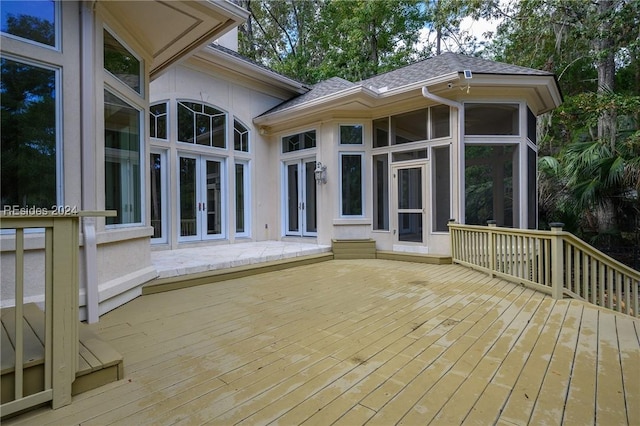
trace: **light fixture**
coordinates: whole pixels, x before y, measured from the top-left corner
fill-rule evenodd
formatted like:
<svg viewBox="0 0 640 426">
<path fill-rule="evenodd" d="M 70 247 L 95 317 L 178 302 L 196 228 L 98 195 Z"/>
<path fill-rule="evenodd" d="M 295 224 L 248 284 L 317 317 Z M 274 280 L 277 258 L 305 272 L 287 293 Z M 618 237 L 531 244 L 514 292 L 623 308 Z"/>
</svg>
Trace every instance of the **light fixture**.
<svg viewBox="0 0 640 426">
<path fill-rule="evenodd" d="M 327 180 L 327 175 L 326 166 L 322 165 L 320 161 L 316 162 L 316 167 L 314 171 L 315 179 L 316 183 L 321 184 L 326 184 Z"/>
</svg>

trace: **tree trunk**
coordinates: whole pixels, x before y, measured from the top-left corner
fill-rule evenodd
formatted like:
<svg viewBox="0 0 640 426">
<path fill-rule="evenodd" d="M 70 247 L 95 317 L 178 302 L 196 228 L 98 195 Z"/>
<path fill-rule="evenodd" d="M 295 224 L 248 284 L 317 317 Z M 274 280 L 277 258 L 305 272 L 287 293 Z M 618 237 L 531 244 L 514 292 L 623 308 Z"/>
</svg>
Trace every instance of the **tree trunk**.
<svg viewBox="0 0 640 426">
<path fill-rule="evenodd" d="M 615 72 L 614 41 L 612 38 L 611 17 L 614 7 L 613 0 L 599 0 L 596 4 L 596 15 L 599 21 L 599 35 L 593 42 L 593 46 L 595 51 L 597 60 L 596 64 L 598 77 L 598 94 L 610 94 L 614 92 L 615 86 Z M 616 115 L 614 111 L 607 111 L 600 117 L 598 125 L 598 138 L 602 140 L 608 141 L 612 148 L 614 148 L 616 139 Z"/>
</svg>

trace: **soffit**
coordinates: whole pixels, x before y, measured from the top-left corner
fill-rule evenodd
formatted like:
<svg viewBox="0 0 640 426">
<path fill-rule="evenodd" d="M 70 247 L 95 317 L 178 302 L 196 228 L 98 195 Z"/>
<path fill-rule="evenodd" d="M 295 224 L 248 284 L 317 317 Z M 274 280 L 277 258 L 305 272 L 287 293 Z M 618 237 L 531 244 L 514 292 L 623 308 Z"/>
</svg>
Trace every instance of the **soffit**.
<svg viewBox="0 0 640 426">
<path fill-rule="evenodd" d="M 145 49 L 147 54 L 151 57 L 150 74 L 152 78 L 177 61 L 189 55 L 212 40 L 219 37 L 230 29 L 242 23 L 249 16 L 246 11 L 226 1 L 157 1 L 153 0 L 133 1 L 118 1 L 104 0 L 100 3 L 118 22 L 125 29 L 135 38 L 137 43 Z"/>
</svg>

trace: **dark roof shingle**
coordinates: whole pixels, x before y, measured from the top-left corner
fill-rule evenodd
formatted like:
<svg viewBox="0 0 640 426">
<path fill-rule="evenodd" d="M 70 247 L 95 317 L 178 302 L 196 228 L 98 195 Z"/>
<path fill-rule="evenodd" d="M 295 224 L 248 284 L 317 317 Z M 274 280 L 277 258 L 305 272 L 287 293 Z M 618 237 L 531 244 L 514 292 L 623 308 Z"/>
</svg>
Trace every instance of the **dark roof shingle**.
<svg viewBox="0 0 640 426">
<path fill-rule="evenodd" d="M 311 87 L 310 91 L 283 103 L 262 114 L 265 115 L 300 105 L 313 100 L 327 96 L 352 87 L 363 87 L 375 89 L 385 88 L 389 90 L 431 79 L 443 75 L 454 73 L 461 73 L 468 69 L 474 74 L 482 74 L 544 76 L 552 76 L 552 73 L 525 67 L 497 62 L 475 57 L 452 53 L 443 53 L 443 54 L 402 67 L 355 83 L 336 77 L 320 82 Z"/>
</svg>

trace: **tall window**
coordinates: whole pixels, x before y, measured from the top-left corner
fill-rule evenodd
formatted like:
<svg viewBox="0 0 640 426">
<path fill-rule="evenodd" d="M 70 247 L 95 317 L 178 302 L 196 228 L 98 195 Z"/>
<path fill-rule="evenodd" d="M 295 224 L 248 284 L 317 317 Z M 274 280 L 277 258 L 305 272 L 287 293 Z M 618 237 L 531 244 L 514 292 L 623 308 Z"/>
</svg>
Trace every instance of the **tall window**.
<svg viewBox="0 0 640 426">
<path fill-rule="evenodd" d="M 168 136 L 168 127 L 167 102 L 150 106 L 150 112 L 149 116 L 150 120 L 150 137 L 158 139 L 162 139 L 166 140 Z"/>
<path fill-rule="evenodd" d="M 363 182 L 362 178 L 363 166 L 363 154 L 359 153 L 340 153 L 341 180 L 341 216 L 363 216 Z"/>
<path fill-rule="evenodd" d="M 104 90 L 105 160 L 105 206 L 107 210 L 117 210 L 117 217 L 107 218 L 107 224 L 119 224 L 140 223 L 142 215 L 141 210 L 141 152 L 140 111 L 135 108 L 108 91 Z"/>
<path fill-rule="evenodd" d="M 283 153 L 291 152 L 300 150 L 313 148 L 316 147 L 316 134 L 315 130 L 313 130 L 293 135 L 282 137 L 282 145 Z"/>
<path fill-rule="evenodd" d="M 56 17 L 56 2 L 52 1 L 34 0 L 29 1 L 3 1 L 0 10 L 1 19 L 0 24 L 0 30 L 4 33 L 30 41 L 53 47 L 56 47 L 56 36 L 58 23 Z"/>
<path fill-rule="evenodd" d="M 104 42 L 104 68 L 124 84 L 138 93 L 141 93 L 142 71 L 141 61 L 111 34 L 106 28 L 103 32 Z"/>
<path fill-rule="evenodd" d="M 57 71 L 5 58 L 0 58 L 1 68 L 0 93 L 2 99 L 1 112 L 0 197 L 2 206 L 39 207 L 49 208 L 58 203 L 57 185 L 59 181 L 57 170 L 59 152 L 58 145 L 58 136 Z"/>
<path fill-rule="evenodd" d="M 514 189 L 518 187 L 517 162 L 513 161 L 517 154 L 516 145 L 473 145 L 465 144 L 465 223 L 472 225 L 486 225 L 487 220 L 496 220 L 498 225 L 508 227 L 519 226 L 514 204 Z"/>
<path fill-rule="evenodd" d="M 166 241 L 165 229 L 166 219 L 164 213 L 164 206 L 166 202 L 165 197 L 166 186 L 164 180 L 166 172 L 165 168 L 166 160 L 166 153 L 152 152 L 150 155 L 150 201 L 151 225 L 154 231 L 152 238 L 156 241 Z"/>
<path fill-rule="evenodd" d="M 234 150 L 244 152 L 249 152 L 249 132 L 247 128 L 241 123 L 236 119 L 234 119 Z"/>
<path fill-rule="evenodd" d="M 236 236 L 249 236 L 249 231 L 249 171 L 248 162 L 236 162 L 235 167 L 235 200 Z"/>
<path fill-rule="evenodd" d="M 226 148 L 226 113 L 210 106 L 195 102 L 178 101 L 178 141 L 182 142 L 195 144 L 219 148 Z"/>
<path fill-rule="evenodd" d="M 374 230 L 389 230 L 389 163 L 388 154 L 373 155 L 373 226 Z"/>
<path fill-rule="evenodd" d="M 450 149 L 448 145 L 446 146 L 435 147 L 432 149 L 433 155 L 433 198 L 433 225 L 433 231 L 438 232 L 448 232 L 448 221 L 451 215 L 450 210 Z"/>
</svg>

